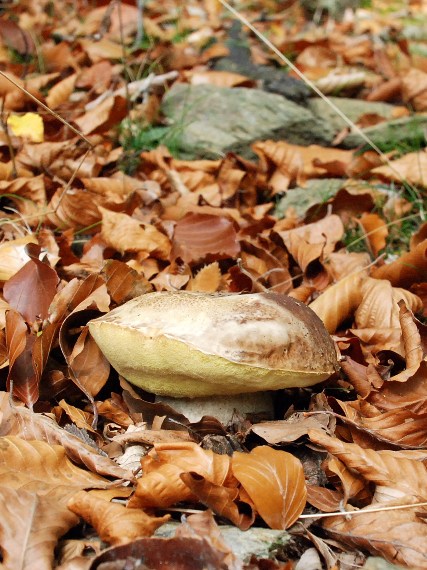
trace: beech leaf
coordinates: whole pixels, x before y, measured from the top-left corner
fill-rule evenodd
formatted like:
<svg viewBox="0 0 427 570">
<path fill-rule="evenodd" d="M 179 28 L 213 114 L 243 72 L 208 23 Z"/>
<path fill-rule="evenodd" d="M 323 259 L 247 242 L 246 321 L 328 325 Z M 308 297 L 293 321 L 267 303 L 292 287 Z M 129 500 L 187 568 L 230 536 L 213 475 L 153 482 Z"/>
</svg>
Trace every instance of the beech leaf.
<svg viewBox="0 0 427 570">
<path fill-rule="evenodd" d="M 305 506 L 307 493 L 303 468 L 301 463 L 295 456 L 283 451 L 278 451 L 266 446 L 260 446 L 253 449 L 249 454 L 237 452 L 232 457 L 232 471 L 250 497 L 260 515 L 272 529 L 287 529 L 298 519 Z"/>
<path fill-rule="evenodd" d="M 170 519 L 170 515 L 166 515 L 162 517 L 154 517 L 147 514 L 142 509 L 132 509 L 116 503 L 111 503 L 84 491 L 80 491 L 71 498 L 68 503 L 68 507 L 71 511 L 85 519 L 88 523 L 94 527 L 102 540 L 113 545 L 123 544 L 145 536 L 151 536 L 157 528 L 166 522 Z"/>
<path fill-rule="evenodd" d="M 4 297 L 8 302 L 12 308 L 21 313 L 28 323 L 31 324 L 35 322 L 37 318 L 43 320 L 47 318 L 50 304 L 54 297 L 59 280 L 58 276 L 55 270 L 46 263 L 38 259 L 37 255 L 41 248 L 35 244 L 28 244 L 25 249 L 31 258 L 18 272 L 5 283 L 3 291 Z"/>
</svg>

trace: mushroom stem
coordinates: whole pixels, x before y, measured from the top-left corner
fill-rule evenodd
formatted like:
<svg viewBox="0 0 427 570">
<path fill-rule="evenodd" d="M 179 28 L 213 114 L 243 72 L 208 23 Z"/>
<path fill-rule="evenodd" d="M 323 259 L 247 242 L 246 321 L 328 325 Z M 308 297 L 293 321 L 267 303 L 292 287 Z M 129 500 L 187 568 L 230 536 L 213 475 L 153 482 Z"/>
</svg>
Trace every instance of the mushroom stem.
<svg viewBox="0 0 427 570">
<path fill-rule="evenodd" d="M 192 422 L 197 422 L 204 416 L 212 416 L 219 420 L 223 425 L 227 425 L 232 418 L 234 411 L 243 416 L 250 414 L 263 414 L 260 418 L 264 420 L 273 419 L 274 413 L 273 393 L 268 391 L 263 392 L 247 393 L 225 396 L 211 396 L 195 398 L 176 398 L 164 396 L 156 396 L 156 402 L 160 402 L 168 405 L 188 418 Z"/>
</svg>

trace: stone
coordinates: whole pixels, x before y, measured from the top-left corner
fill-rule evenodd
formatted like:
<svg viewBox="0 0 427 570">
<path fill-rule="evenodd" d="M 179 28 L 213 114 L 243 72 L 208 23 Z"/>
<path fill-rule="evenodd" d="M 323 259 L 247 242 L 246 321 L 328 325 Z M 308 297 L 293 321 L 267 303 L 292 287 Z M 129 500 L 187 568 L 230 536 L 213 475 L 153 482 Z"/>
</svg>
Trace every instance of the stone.
<svg viewBox="0 0 427 570">
<path fill-rule="evenodd" d="M 300 4 L 301 6 L 309 17 L 326 15 L 334 19 L 338 20 L 342 19 L 346 9 L 350 8 L 354 10 L 360 7 L 361 1 L 353 0 L 300 0 Z"/>
<path fill-rule="evenodd" d="M 305 103 L 307 98 L 312 94 L 311 89 L 302 81 L 289 76 L 285 70 L 271 65 L 258 65 L 254 64 L 251 58 L 251 51 L 249 41 L 246 32 L 239 21 L 234 20 L 228 32 L 228 37 L 225 43 L 229 50 L 229 56 L 220 58 L 213 62 L 212 67 L 215 70 L 234 72 L 248 77 L 257 81 L 259 87 L 268 92 L 279 94 L 299 104 Z"/>
<path fill-rule="evenodd" d="M 282 549 L 290 541 L 291 537 L 286 531 L 256 527 L 252 527 L 245 531 L 241 531 L 236 527 L 229 525 L 220 525 L 219 528 L 223 538 L 236 556 L 244 562 L 248 562 L 253 554 L 258 558 L 274 558 L 275 554 Z M 170 522 L 163 525 L 155 531 L 154 536 L 169 538 L 173 536 L 180 523 L 174 522 Z"/>
<path fill-rule="evenodd" d="M 405 153 L 425 147 L 425 134 L 427 126 L 427 115 L 417 115 L 391 120 L 362 130 L 370 139 L 375 144 L 385 152 L 401 148 Z M 351 133 L 343 140 L 342 147 L 350 148 L 367 145 L 366 141 L 358 133 Z"/>
<path fill-rule="evenodd" d="M 317 204 L 321 204 L 328 201 L 331 198 L 344 186 L 345 180 L 334 178 L 328 178 L 318 179 L 314 178 L 307 181 L 305 187 L 297 187 L 288 190 L 285 196 L 280 199 L 275 208 L 275 215 L 281 218 L 286 215 L 286 211 L 290 208 L 294 210 L 298 217 L 303 218 L 309 208 Z"/>
<path fill-rule="evenodd" d="M 367 114 L 376 114 L 388 119 L 392 119 L 395 106 L 391 104 L 380 102 L 371 102 L 352 98 L 328 97 L 329 100 L 353 122 L 357 122 L 362 115 Z M 314 98 L 309 101 L 308 106 L 315 116 L 323 118 L 329 123 L 336 133 L 349 126 L 324 99 L 318 98 Z"/>
<path fill-rule="evenodd" d="M 209 85 L 192 86 L 185 84 L 175 84 L 163 99 L 162 110 L 171 127 L 171 138 L 178 155 L 188 158 L 207 158 L 216 159 L 222 157 L 231 150 L 247 158 L 254 158 L 254 154 L 249 147 L 252 142 L 260 140 L 285 140 L 290 143 L 302 145 L 316 144 L 328 146 L 332 141 L 335 133 L 333 128 L 322 117 L 317 117 L 308 109 L 278 95 L 258 89 L 240 88 L 225 88 Z"/>
<path fill-rule="evenodd" d="M 363 570 L 403 570 L 404 567 L 390 563 L 382 558 L 378 557 L 368 557 L 363 567 Z M 406 570 L 411 570 L 411 568 L 405 567 Z M 412 570 L 416 570 L 414 567 Z"/>
</svg>

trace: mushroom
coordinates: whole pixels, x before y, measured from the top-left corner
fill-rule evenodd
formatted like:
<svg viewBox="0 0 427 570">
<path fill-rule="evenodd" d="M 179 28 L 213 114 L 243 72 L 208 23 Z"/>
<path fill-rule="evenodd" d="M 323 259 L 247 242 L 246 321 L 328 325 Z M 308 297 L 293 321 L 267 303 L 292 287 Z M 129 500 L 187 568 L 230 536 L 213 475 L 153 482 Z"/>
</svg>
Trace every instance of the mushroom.
<svg viewBox="0 0 427 570">
<path fill-rule="evenodd" d="M 135 298 L 106 314 L 89 322 L 90 332 L 103 353 L 115 369 L 130 382 L 158 396 L 193 421 L 204 415 L 213 415 L 225 423 L 230 419 L 234 408 L 241 412 L 260 412 L 272 406 L 269 392 L 277 389 L 309 386 L 325 380 L 337 369 L 337 359 L 334 344 L 322 322 L 313 311 L 302 303 L 284 295 L 272 293 L 239 294 L 231 293 L 212 294 L 177 291 L 148 293 Z"/>
</svg>

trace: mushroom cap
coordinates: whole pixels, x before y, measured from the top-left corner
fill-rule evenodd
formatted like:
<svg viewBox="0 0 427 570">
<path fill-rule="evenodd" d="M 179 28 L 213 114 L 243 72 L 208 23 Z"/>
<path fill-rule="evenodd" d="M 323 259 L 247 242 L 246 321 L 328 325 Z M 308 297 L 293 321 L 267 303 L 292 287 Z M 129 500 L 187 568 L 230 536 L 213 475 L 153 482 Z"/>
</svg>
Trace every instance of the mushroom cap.
<svg viewBox="0 0 427 570">
<path fill-rule="evenodd" d="M 236 294 L 210 294 L 177 291 L 173 292 L 149 293 L 133 299 L 101 317 L 89 322 L 90 332 L 103 353 L 116 370 L 129 381 L 152 393 L 176 397 L 193 397 L 234 394 L 312 385 L 327 379 L 337 368 L 337 359 L 334 344 L 322 322 L 311 309 L 290 297 L 274 293 Z"/>
</svg>

